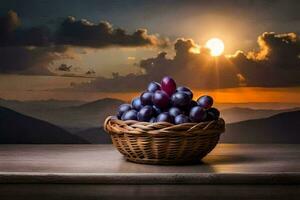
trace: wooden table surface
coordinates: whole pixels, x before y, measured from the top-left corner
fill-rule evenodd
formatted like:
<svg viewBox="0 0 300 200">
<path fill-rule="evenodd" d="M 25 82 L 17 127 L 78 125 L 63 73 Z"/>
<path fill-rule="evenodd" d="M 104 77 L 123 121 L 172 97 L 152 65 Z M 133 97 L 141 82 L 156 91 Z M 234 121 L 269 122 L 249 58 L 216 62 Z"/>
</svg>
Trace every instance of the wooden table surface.
<svg viewBox="0 0 300 200">
<path fill-rule="evenodd" d="M 266 145 L 236 144 L 219 144 L 208 156 L 204 158 L 203 163 L 194 165 L 176 166 L 162 166 L 137 164 L 126 161 L 120 153 L 111 145 L 0 145 L 0 183 L 79 183 L 142 184 L 223 184 L 235 183 L 240 184 L 300 184 L 300 145 L 294 145 L 272 144 Z"/>
<path fill-rule="evenodd" d="M 202 164 L 181 166 L 160 166 L 136 164 L 125 161 L 120 153 L 115 150 L 112 145 L 0 145 L 0 200 L 19 200 L 30 199 L 37 200 L 68 199 L 75 200 L 79 199 L 90 200 L 100 199 L 129 200 L 135 199 L 152 200 L 179 200 L 220 199 L 224 200 L 241 199 L 281 199 L 298 200 L 300 195 L 300 145 L 240 145 L 220 144 L 204 159 Z"/>
</svg>

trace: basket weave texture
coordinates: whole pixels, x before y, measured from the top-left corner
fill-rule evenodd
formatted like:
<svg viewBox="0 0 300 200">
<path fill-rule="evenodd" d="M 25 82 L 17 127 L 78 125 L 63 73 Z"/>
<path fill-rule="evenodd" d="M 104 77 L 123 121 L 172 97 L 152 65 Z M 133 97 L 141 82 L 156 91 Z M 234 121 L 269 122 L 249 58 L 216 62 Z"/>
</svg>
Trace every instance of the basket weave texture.
<svg viewBox="0 0 300 200">
<path fill-rule="evenodd" d="M 187 123 L 176 125 L 165 122 L 152 123 L 146 122 L 141 122 L 130 120 L 126 121 L 118 120 L 117 118 L 110 116 L 104 121 L 104 130 L 111 135 L 113 144 L 118 150 L 121 153 L 125 156 L 127 160 L 138 163 L 151 164 L 174 164 L 198 162 L 212 150 L 217 145 L 221 133 L 225 132 L 225 122 L 221 117 L 218 120 L 198 123 Z"/>
</svg>

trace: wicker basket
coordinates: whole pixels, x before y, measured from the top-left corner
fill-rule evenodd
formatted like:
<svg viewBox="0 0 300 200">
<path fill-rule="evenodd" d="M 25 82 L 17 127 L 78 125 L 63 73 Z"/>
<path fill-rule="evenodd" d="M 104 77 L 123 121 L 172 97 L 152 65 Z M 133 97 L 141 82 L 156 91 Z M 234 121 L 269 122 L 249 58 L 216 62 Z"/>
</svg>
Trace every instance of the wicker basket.
<svg viewBox="0 0 300 200">
<path fill-rule="evenodd" d="M 104 123 L 104 128 L 111 136 L 114 146 L 125 156 L 127 160 L 138 163 L 151 164 L 177 164 L 198 162 L 212 150 L 217 145 L 221 133 L 225 131 L 225 122 L 221 118 L 215 121 L 196 123 L 188 123 L 176 125 L 165 122 L 154 123 L 133 121 L 132 120 L 124 121 L 119 120 L 114 117 L 108 117 Z"/>
</svg>

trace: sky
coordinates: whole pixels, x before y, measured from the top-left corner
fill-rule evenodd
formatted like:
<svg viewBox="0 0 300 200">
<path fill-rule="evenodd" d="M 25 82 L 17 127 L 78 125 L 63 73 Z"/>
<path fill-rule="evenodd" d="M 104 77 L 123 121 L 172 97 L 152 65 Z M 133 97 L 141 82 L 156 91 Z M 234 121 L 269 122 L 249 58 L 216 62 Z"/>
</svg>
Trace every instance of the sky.
<svg viewBox="0 0 300 200">
<path fill-rule="evenodd" d="M 144 90 L 149 81 L 159 81 L 164 75 L 172 76 L 181 85 L 187 85 L 199 93 L 205 92 L 217 96 L 219 102 L 300 102 L 300 44 L 299 40 L 300 28 L 300 1 L 256 1 L 252 0 L 204 1 L 179 1 L 174 0 L 158 1 L 101 1 L 31 0 L 25 1 L 5 0 L 0 2 L 0 98 L 24 100 L 41 99 L 83 99 L 92 100 L 108 96 L 128 99 L 137 92 Z M 216 57 L 211 56 L 211 50 L 205 47 L 206 41 L 212 38 L 220 38 L 224 43 L 224 53 Z"/>
</svg>

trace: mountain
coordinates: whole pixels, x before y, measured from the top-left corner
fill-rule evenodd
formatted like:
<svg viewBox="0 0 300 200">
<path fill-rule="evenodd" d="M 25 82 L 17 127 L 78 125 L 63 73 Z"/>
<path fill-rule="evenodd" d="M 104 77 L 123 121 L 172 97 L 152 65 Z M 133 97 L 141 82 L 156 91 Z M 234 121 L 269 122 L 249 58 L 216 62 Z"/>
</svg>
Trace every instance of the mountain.
<svg viewBox="0 0 300 200">
<path fill-rule="evenodd" d="M 229 108 L 221 110 L 221 114 L 223 119 L 228 123 L 232 123 L 242 121 L 253 119 L 256 119 L 269 117 L 273 115 L 285 112 L 289 112 L 293 111 L 300 110 L 300 107 L 293 108 L 287 109 L 281 109 L 277 110 L 269 109 L 257 109 L 238 107 L 231 107 L 233 108 Z"/>
<path fill-rule="evenodd" d="M 117 105 L 118 106 L 125 102 L 123 101 L 118 99 L 108 98 L 105 98 L 94 101 L 77 106 L 74 106 L 73 108 L 84 111 L 100 110 L 107 109 L 105 108 L 113 106 Z"/>
<path fill-rule="evenodd" d="M 103 127 L 99 127 L 94 128 L 91 128 L 83 130 L 76 132 L 72 133 L 84 139 L 93 144 L 111 144 L 112 142 L 110 137 L 103 129 Z"/>
<path fill-rule="evenodd" d="M 282 113 L 266 118 L 245 121 L 229 124 L 226 125 L 226 131 L 221 137 L 221 142 L 228 143 L 300 143 L 300 126 L 297 125 L 300 119 L 300 111 L 294 111 L 292 112 L 288 112 Z M 78 130 L 72 133 L 92 143 L 97 144 L 106 144 L 111 143 L 109 135 L 105 133 L 102 127 L 97 128 L 91 128 L 83 130 Z"/>
<path fill-rule="evenodd" d="M 87 102 L 72 100 L 57 100 L 53 99 L 43 100 L 20 101 L 16 100 L 9 100 L 1 99 L 0 97 L 0 106 L 1 106 L 12 109 L 19 112 L 30 112 L 31 110 L 35 111 L 34 110 L 38 111 L 43 110 L 56 109 L 65 107 L 76 106 L 86 103 Z"/>
<path fill-rule="evenodd" d="M 53 110 L 39 114 L 39 118 L 44 119 L 50 122 L 63 127 L 72 127 L 85 128 L 85 129 L 93 127 L 98 127 L 102 126 L 104 121 L 107 116 L 115 114 L 117 109 L 120 104 L 125 103 L 121 100 L 108 98 L 104 98 L 96 101 L 91 102 L 77 106 L 67 107 L 59 109 Z"/>
<path fill-rule="evenodd" d="M 294 111 L 292 112 L 288 112 L 282 113 L 266 118 L 260 119 L 250 120 L 229 124 L 226 127 L 226 131 L 221 138 L 221 142 L 230 143 L 293 143 L 300 144 L 300 128 L 299 124 L 300 116 L 300 111 Z"/>
<path fill-rule="evenodd" d="M 124 101 L 116 99 L 109 98 L 106 98 L 95 101 L 86 103 L 75 101 L 63 101 L 51 100 L 43 102 L 39 101 L 38 102 L 34 101 L 24 102 L 14 101 L 10 101 L 4 100 L 0 101 L 0 105 L 7 105 L 4 107 L 7 107 L 17 111 L 35 118 L 41 119 L 49 122 L 58 126 L 69 128 L 79 128 L 84 129 L 101 126 L 107 116 L 114 114 L 120 104 L 124 103 Z"/>
<path fill-rule="evenodd" d="M 101 126 L 105 118 L 109 115 L 115 114 L 118 106 L 125 102 L 121 100 L 110 98 L 105 98 L 95 101 L 86 103 L 81 101 L 66 101 L 50 99 L 49 100 L 27 101 L 5 100 L 0 98 L 0 106 L 3 106 L 32 117 L 44 120 L 56 125 L 66 128 L 69 130 L 72 128 L 77 129 L 86 129 Z M 227 123 L 232 123 L 245 120 L 269 117 L 278 113 L 292 111 L 300 109 L 300 104 L 284 103 L 216 103 L 215 107 L 219 108 L 221 110 L 221 114 Z"/>
<path fill-rule="evenodd" d="M 109 98 L 105 98 L 95 101 L 86 103 L 75 101 L 60 101 L 56 100 L 38 101 L 31 101 L 27 102 L 0 100 L 0 106 L 4 104 L 8 104 L 12 107 L 15 107 L 17 111 L 32 117 L 37 118 L 63 128 L 67 132 L 75 135 L 92 143 L 110 143 L 110 139 L 101 127 L 104 121 L 107 116 L 115 114 L 118 106 L 125 102 L 121 100 Z M 295 141 L 290 141 L 290 137 L 294 137 L 295 130 L 298 131 L 297 127 L 291 127 L 295 125 L 287 121 L 285 126 L 286 130 L 290 130 L 291 133 L 287 134 L 285 130 L 277 126 L 281 125 L 285 121 L 273 122 L 271 116 L 284 112 L 292 113 L 292 111 L 299 110 L 300 108 L 293 108 L 288 106 L 296 106 L 293 104 L 285 105 L 282 107 L 274 102 L 273 107 L 279 108 L 274 110 L 269 108 L 265 109 L 259 108 L 265 106 L 264 104 L 260 104 L 256 109 L 243 107 L 251 104 L 236 104 L 242 107 L 229 107 L 235 105 L 235 104 L 228 104 L 226 108 L 221 109 L 221 115 L 225 120 L 227 124 L 227 132 L 222 136 L 222 141 L 231 143 L 240 142 L 245 143 L 282 142 L 299 143 Z M 271 133 L 273 132 L 278 135 L 276 137 Z M 257 121 L 252 119 L 259 119 Z M 243 137 L 240 135 L 243 133 Z M 265 122 L 260 122 L 262 120 Z"/>
<path fill-rule="evenodd" d="M 7 108 L 0 106 L 0 143 L 3 144 L 81 144 L 88 143 L 87 141 L 75 135 L 73 135 L 63 129 L 44 121 L 27 116 L 19 113 Z"/>
</svg>

